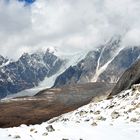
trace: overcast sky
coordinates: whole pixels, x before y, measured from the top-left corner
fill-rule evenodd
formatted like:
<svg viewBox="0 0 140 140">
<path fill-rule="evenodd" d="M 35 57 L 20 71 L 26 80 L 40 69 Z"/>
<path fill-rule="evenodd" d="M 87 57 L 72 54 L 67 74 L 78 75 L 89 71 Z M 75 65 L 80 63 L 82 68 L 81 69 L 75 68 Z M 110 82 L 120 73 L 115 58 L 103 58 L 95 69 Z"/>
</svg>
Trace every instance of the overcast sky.
<svg viewBox="0 0 140 140">
<path fill-rule="evenodd" d="M 20 2 L 16 0 L 0 0 L 0 54 L 11 57 L 16 58 L 20 56 L 23 52 L 30 51 L 53 46 L 57 47 L 61 50 L 69 52 L 87 49 L 91 49 L 101 44 L 108 39 L 114 35 L 123 34 L 123 42 L 126 46 L 131 45 L 140 45 L 140 0 L 37 0 L 33 3 L 25 6 L 25 2 Z"/>
</svg>

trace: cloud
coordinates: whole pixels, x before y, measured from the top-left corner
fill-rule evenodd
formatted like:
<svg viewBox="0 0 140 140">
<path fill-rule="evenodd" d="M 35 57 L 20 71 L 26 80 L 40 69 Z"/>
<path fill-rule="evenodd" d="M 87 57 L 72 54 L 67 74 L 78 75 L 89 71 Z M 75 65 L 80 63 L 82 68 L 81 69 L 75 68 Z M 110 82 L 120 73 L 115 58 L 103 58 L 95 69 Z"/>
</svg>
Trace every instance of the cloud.
<svg viewBox="0 0 140 140">
<path fill-rule="evenodd" d="M 139 39 L 140 23 L 140 0 L 124 0 L 120 1 L 116 0 L 70 0 L 37 0 L 33 4 L 25 6 L 24 2 L 19 2 L 16 0 L 10 0 L 9 2 L 5 2 L 5 0 L 1 0 L 0 3 L 0 53 L 6 56 L 17 58 L 25 51 L 31 51 L 42 48 L 46 48 L 50 46 L 57 46 L 60 50 L 72 52 L 87 49 L 91 49 L 101 44 L 112 36 L 120 34 L 124 36 L 123 41 L 124 45 L 140 45 Z"/>
<path fill-rule="evenodd" d="M 129 31 L 128 31 L 126 35 L 124 36 L 123 40 L 123 44 L 127 46 L 131 46 L 129 47 L 134 46 L 140 46 L 140 29 L 133 29 Z"/>
</svg>

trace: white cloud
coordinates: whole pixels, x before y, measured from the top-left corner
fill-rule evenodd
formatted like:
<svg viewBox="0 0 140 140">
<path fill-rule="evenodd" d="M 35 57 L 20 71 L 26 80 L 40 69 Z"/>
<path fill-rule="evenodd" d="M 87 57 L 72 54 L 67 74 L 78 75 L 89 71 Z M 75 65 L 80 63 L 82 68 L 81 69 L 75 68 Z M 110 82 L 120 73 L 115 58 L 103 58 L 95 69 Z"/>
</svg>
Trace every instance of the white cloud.
<svg viewBox="0 0 140 140">
<path fill-rule="evenodd" d="M 10 0 L 10 3 L 3 2 L 6 0 L 1 0 L 0 3 L 0 53 L 12 57 L 19 57 L 22 52 L 46 47 L 51 46 L 57 46 L 63 50 L 69 50 L 75 51 L 83 49 L 92 48 L 100 44 L 112 36 L 116 34 L 124 34 L 124 42 L 126 46 L 131 44 L 136 45 L 140 44 L 139 40 L 140 20 L 140 1 L 138 0 L 81 0 L 38 0 L 33 4 L 29 6 L 24 6 L 24 4 L 15 0 Z"/>
<path fill-rule="evenodd" d="M 123 40 L 123 44 L 129 46 L 140 46 L 140 29 L 133 29 L 129 31 L 128 31 L 126 35 L 124 36 Z"/>
</svg>

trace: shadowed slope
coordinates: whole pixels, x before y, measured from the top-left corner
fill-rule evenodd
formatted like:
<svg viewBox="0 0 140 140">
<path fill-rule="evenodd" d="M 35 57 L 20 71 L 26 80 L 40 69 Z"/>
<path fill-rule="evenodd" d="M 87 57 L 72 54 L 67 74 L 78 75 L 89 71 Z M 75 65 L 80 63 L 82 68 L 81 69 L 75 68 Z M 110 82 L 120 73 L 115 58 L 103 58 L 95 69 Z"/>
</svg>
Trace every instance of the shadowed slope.
<svg viewBox="0 0 140 140">
<path fill-rule="evenodd" d="M 134 64 L 127 70 L 126 70 L 119 80 L 116 85 L 112 91 L 110 95 L 111 96 L 115 95 L 119 93 L 123 90 L 125 90 L 131 88 L 131 87 L 133 84 L 137 84 L 140 83 L 140 60 L 138 61 Z"/>
</svg>

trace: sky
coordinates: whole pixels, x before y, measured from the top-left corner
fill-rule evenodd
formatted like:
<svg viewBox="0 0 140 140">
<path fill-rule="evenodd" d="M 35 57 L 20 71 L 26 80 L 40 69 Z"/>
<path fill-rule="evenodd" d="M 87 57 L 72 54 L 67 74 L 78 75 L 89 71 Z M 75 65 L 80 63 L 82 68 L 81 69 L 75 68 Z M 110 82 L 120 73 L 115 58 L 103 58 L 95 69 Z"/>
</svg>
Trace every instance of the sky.
<svg viewBox="0 0 140 140">
<path fill-rule="evenodd" d="M 37 0 L 33 2 L 33 0 L 0 0 L 0 52 L 3 56 L 7 56 L 11 58 L 18 58 L 24 52 L 30 52 L 48 48 L 49 47 L 54 47 L 61 51 L 66 52 L 70 52 L 72 53 L 80 50 L 92 49 L 102 44 L 108 40 L 112 37 L 116 35 L 122 35 L 122 40 L 124 46 L 140 45 L 140 0 Z"/>
</svg>

